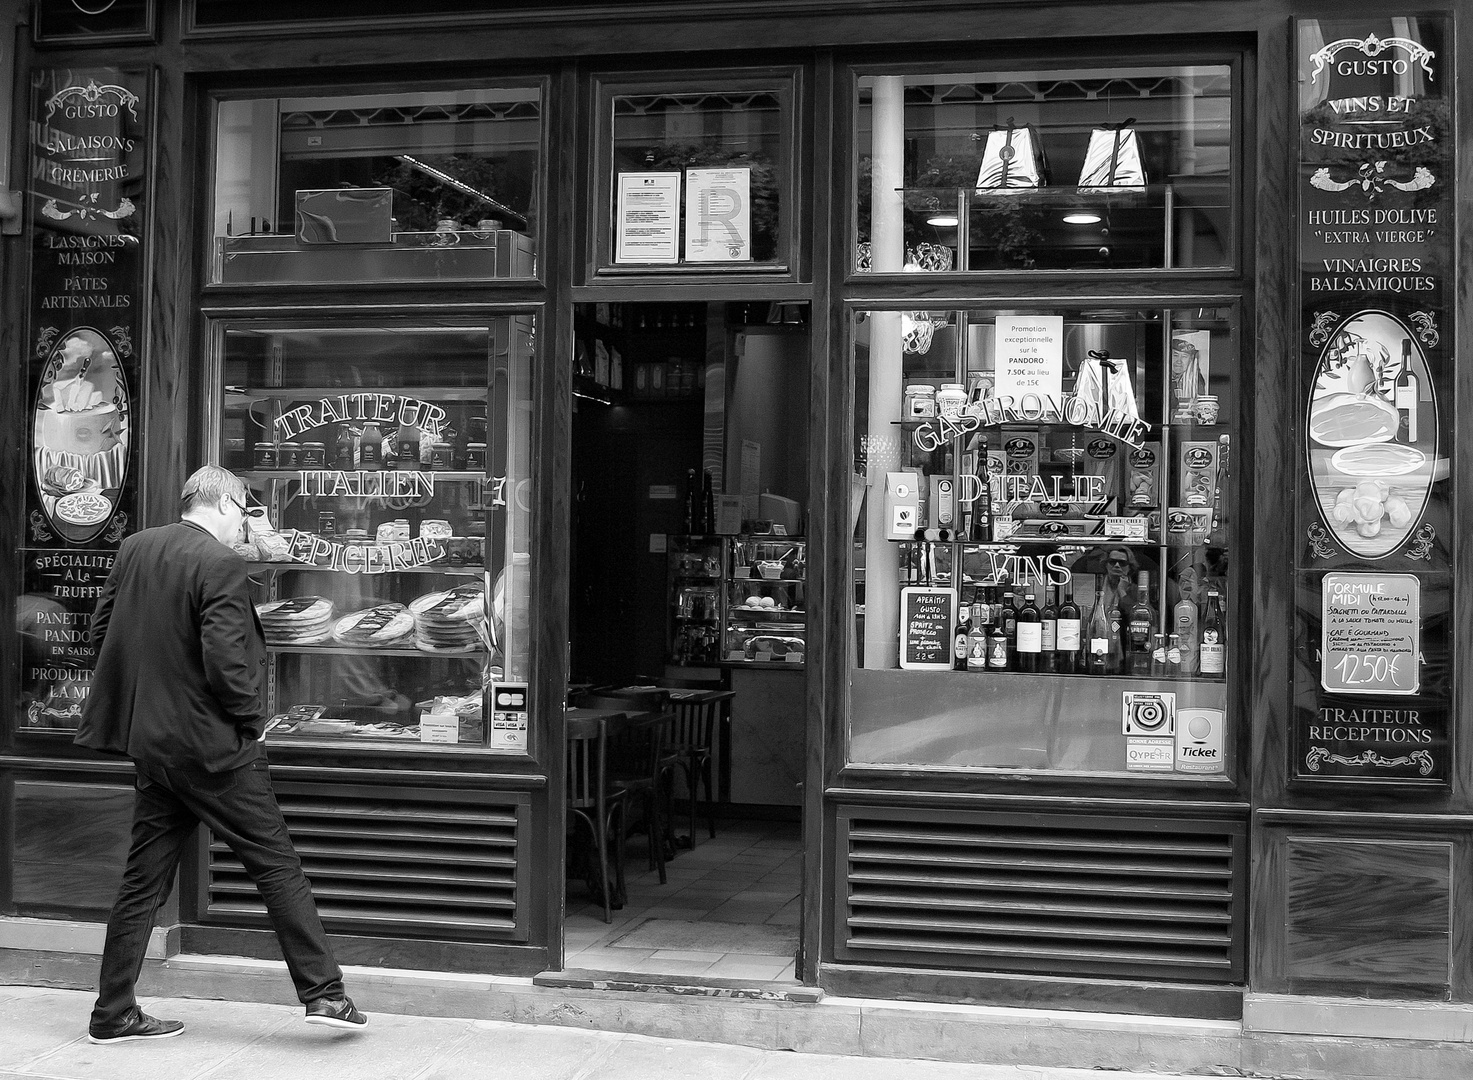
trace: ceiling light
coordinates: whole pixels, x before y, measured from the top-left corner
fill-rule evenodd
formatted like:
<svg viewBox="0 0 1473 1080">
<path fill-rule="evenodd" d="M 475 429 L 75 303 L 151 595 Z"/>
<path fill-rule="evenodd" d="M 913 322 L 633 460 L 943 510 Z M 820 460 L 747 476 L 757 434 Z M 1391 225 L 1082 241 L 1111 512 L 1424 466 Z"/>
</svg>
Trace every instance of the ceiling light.
<svg viewBox="0 0 1473 1080">
<path fill-rule="evenodd" d="M 939 213 L 928 218 L 926 224 L 937 227 L 955 227 L 959 225 L 959 219 L 955 214 L 945 213 Z"/>
<path fill-rule="evenodd" d="M 1098 223 L 1102 220 L 1099 215 L 1094 213 L 1080 211 L 1082 212 L 1074 212 L 1064 215 L 1063 221 L 1070 224 L 1076 224 L 1081 225 Z"/>
</svg>

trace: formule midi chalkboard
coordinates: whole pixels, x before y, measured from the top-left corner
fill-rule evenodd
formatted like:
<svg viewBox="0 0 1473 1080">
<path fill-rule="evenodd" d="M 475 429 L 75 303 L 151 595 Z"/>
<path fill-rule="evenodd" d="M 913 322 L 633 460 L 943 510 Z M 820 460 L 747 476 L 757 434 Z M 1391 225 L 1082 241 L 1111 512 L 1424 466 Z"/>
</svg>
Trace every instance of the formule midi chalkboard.
<svg viewBox="0 0 1473 1080">
<path fill-rule="evenodd" d="M 952 667 L 951 642 L 955 618 L 955 594 L 952 590 L 929 587 L 906 587 L 901 590 L 900 665 L 902 669 L 948 670 Z"/>
</svg>

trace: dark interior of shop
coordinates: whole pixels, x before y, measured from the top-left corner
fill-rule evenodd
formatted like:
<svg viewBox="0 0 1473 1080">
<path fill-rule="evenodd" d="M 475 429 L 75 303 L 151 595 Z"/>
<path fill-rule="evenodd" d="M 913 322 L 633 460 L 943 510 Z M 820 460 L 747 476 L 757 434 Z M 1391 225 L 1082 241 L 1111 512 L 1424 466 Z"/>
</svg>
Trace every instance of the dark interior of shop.
<svg viewBox="0 0 1473 1080">
<path fill-rule="evenodd" d="M 656 767 L 656 804 L 624 789 L 602 870 L 586 815 L 569 810 L 565 963 L 568 968 L 791 981 L 800 901 L 799 787 L 759 782 L 775 756 L 787 759 L 783 775 L 802 776 L 802 652 L 762 661 L 732 620 L 751 594 L 775 593 L 788 621 L 801 620 L 803 520 L 775 522 L 760 515 L 806 506 L 807 310 L 798 304 L 720 303 L 581 304 L 575 322 L 570 674 L 570 717 L 607 716 L 610 774 L 618 772 L 618 726 L 642 715 L 679 717 L 694 695 L 712 694 L 713 727 L 694 738 L 710 756 L 710 779 L 692 803 L 686 769 Z M 760 585 L 729 581 L 731 610 L 718 601 L 719 581 L 759 544 L 785 548 L 781 576 Z M 607 920 L 602 884 L 606 872 L 612 884 Z M 774 722 L 785 727 L 781 740 L 763 737 Z M 622 861 L 624 885 L 613 883 Z M 664 761 L 676 760 L 667 740 Z"/>
</svg>

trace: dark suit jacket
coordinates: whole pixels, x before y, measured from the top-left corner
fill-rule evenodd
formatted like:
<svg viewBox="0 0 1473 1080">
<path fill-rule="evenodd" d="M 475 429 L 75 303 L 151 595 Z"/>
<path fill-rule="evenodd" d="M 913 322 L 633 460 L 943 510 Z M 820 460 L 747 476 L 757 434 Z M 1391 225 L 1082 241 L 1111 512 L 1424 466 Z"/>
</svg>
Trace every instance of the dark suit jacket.
<svg viewBox="0 0 1473 1080">
<path fill-rule="evenodd" d="M 75 743 L 96 750 L 125 754 L 139 763 L 218 772 L 245 765 L 262 753 L 257 741 L 266 721 L 261 694 L 266 653 L 262 630 L 250 598 L 247 563 L 203 529 L 183 522 L 137 532 L 123 541 L 90 625 L 98 656 Z"/>
</svg>

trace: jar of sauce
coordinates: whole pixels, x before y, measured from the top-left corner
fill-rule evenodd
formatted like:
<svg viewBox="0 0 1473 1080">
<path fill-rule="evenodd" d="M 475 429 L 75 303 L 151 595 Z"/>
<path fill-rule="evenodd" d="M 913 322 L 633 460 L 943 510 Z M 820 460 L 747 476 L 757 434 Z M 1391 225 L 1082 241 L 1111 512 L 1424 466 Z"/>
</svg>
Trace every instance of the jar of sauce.
<svg viewBox="0 0 1473 1080">
<path fill-rule="evenodd" d="M 967 396 L 965 388 L 962 384 L 954 383 L 944 383 L 937 392 L 935 398 L 937 412 L 939 416 L 955 418 L 967 404 Z"/>
<path fill-rule="evenodd" d="M 288 440 L 279 444 L 277 451 L 277 467 L 284 469 L 297 468 L 301 447 L 299 443 Z"/>
<path fill-rule="evenodd" d="M 274 469 L 278 467 L 278 452 L 276 444 L 268 442 L 257 442 L 254 448 L 254 467 L 258 469 Z"/>
<path fill-rule="evenodd" d="M 298 457 L 298 463 L 301 468 L 308 469 L 323 469 L 326 465 L 326 447 L 324 442 L 302 442 Z"/>
<path fill-rule="evenodd" d="M 928 384 L 920 383 L 912 383 L 905 386 L 902 407 L 902 419 L 909 420 L 926 419 L 937 415 L 937 398 L 935 388 Z"/>
<path fill-rule="evenodd" d="M 487 464 L 487 447 L 485 442 L 468 442 L 466 449 L 466 469 L 472 471 L 484 471 Z"/>
</svg>

